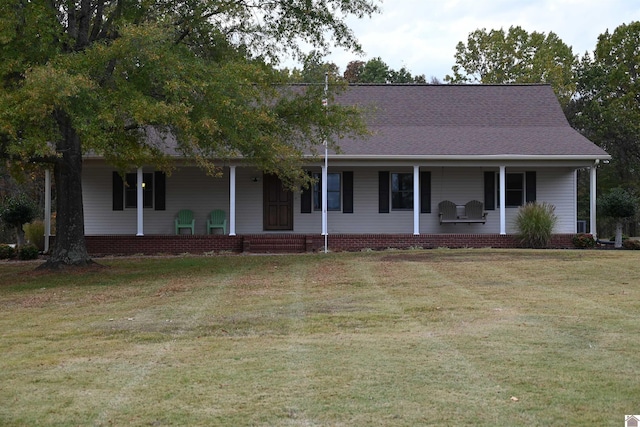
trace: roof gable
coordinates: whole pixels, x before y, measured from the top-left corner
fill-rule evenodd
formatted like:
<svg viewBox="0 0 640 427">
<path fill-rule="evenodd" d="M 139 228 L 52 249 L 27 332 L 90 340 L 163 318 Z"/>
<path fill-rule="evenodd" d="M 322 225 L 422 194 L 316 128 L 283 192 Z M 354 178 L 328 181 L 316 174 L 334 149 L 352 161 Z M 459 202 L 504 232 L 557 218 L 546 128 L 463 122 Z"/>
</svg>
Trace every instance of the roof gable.
<svg viewBox="0 0 640 427">
<path fill-rule="evenodd" d="M 604 151 L 573 129 L 568 123 L 550 85 L 352 85 L 335 100 L 346 105 L 355 105 L 365 108 L 368 125 L 374 135 L 366 140 L 344 139 L 338 142 L 344 156 L 447 156 L 511 155 L 516 156 L 585 156 L 608 157 Z"/>
</svg>

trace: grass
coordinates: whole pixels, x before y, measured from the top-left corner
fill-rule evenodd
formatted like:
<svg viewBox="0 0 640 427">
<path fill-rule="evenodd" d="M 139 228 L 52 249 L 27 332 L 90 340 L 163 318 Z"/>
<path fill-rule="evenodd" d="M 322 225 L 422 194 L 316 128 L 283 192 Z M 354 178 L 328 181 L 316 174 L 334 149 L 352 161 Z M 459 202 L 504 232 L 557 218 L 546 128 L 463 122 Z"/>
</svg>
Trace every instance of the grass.
<svg viewBox="0 0 640 427">
<path fill-rule="evenodd" d="M 33 272 L 34 263 L 0 262 L 0 425 L 153 425 L 315 426 L 510 425 L 623 425 L 624 415 L 640 412 L 640 273 L 636 251 L 440 250 L 285 256 L 237 256 L 107 259 L 99 260 L 106 268 L 82 272 L 45 274 Z"/>
</svg>

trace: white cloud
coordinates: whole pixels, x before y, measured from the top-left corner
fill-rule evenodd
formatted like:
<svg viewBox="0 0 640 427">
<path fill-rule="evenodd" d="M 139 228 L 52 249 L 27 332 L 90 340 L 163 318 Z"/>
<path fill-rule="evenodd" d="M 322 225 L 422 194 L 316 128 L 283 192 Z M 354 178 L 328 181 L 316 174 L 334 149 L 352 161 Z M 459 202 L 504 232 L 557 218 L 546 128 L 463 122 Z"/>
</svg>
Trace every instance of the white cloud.
<svg viewBox="0 0 640 427">
<path fill-rule="evenodd" d="M 441 79 L 451 72 L 451 68 L 455 63 L 455 48 L 458 42 L 466 42 L 468 34 L 479 28 L 496 29 L 519 25 L 529 32 L 554 32 L 568 45 L 572 46 L 574 54 L 582 55 L 586 51 L 592 52 L 596 45 L 598 36 L 608 29 L 612 31 L 621 24 L 640 20 L 640 2 L 635 0 L 521 0 L 386 0 L 382 6 L 383 12 L 370 19 L 350 20 L 350 24 L 366 53 L 365 58 L 358 58 L 352 53 L 336 51 L 329 59 L 343 70 L 350 61 L 356 59 L 366 60 L 375 57 L 381 57 L 391 68 L 398 69 L 404 65 L 414 74 L 424 74 L 428 77 L 434 76 Z"/>
</svg>

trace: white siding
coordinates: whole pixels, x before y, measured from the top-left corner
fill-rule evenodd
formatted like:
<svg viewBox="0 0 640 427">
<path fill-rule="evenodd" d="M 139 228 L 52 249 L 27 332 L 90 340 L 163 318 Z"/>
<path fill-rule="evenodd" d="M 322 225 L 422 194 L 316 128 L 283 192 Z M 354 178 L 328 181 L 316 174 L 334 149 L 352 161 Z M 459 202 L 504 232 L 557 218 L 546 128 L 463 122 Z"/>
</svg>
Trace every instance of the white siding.
<svg viewBox="0 0 640 427">
<path fill-rule="evenodd" d="M 223 177 L 212 178 L 196 167 L 185 167 L 174 171 L 166 180 L 166 211 L 144 209 L 144 234 L 174 234 L 174 216 L 180 209 L 192 209 L 195 213 L 197 234 L 206 233 L 206 217 L 212 209 L 223 209 L 229 214 L 229 170 L 225 167 Z M 412 167 L 330 167 L 329 172 L 353 171 L 354 213 L 328 212 L 328 234 L 355 233 L 413 233 L 413 210 L 407 210 L 378 213 L 378 172 L 382 170 L 391 172 L 412 173 Z M 484 201 L 484 172 L 498 170 L 478 167 L 422 167 L 421 171 L 431 171 L 431 213 L 420 215 L 420 233 L 499 233 L 499 209 L 489 211 L 486 224 L 438 224 L 438 202 L 449 199 L 459 205 L 475 199 Z M 87 235 L 136 234 L 136 208 L 126 208 L 122 211 L 112 211 L 112 167 L 93 165 L 83 170 L 83 186 L 85 229 Z M 575 172 L 573 168 L 507 168 L 507 172 L 523 172 L 533 170 L 537 172 L 537 200 L 554 204 L 559 219 L 555 233 L 575 233 L 576 221 L 576 207 Z M 263 182 L 262 173 L 250 167 L 236 167 L 236 234 L 263 233 Z M 294 192 L 294 233 L 307 233 L 320 234 L 322 212 L 301 213 L 299 192 Z M 507 233 L 514 233 L 513 223 L 518 208 L 507 208 Z M 144 172 L 153 172 L 146 167 Z M 321 172 L 317 167 L 313 172 Z"/>
</svg>

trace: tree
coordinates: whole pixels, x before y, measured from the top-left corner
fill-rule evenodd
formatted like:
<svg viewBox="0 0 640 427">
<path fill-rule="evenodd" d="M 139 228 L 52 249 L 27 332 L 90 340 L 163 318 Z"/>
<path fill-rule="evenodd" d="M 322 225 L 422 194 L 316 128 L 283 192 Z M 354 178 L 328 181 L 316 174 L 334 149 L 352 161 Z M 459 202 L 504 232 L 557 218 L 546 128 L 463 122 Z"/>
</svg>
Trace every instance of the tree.
<svg viewBox="0 0 640 427">
<path fill-rule="evenodd" d="M 364 66 L 360 75 L 359 82 L 366 83 L 388 83 L 390 80 L 390 75 L 391 71 L 389 67 L 380 57 L 376 57 L 366 62 Z"/>
<path fill-rule="evenodd" d="M 343 75 L 344 79 L 350 83 L 359 83 L 361 75 L 365 65 L 364 61 L 355 60 L 350 62 L 347 66 Z"/>
<path fill-rule="evenodd" d="M 629 192 L 619 187 L 611 190 L 606 194 L 598 199 L 598 205 L 601 215 L 612 218 L 616 220 L 616 224 L 615 247 L 618 248 L 622 247 L 622 228 L 624 222 L 635 216 L 637 208 L 638 200 Z"/>
<path fill-rule="evenodd" d="M 0 204 L 0 220 L 15 230 L 17 242 L 17 247 L 20 248 L 25 244 L 23 225 L 28 223 L 34 220 L 36 216 L 36 207 L 34 202 L 23 195 L 5 197 Z"/>
<path fill-rule="evenodd" d="M 412 76 L 411 72 L 403 66 L 400 70 L 391 69 L 379 56 L 366 62 L 360 61 L 351 61 L 347 66 L 343 75 L 344 79 L 350 83 L 426 83 L 426 77 L 423 75 Z"/>
<path fill-rule="evenodd" d="M 605 149 L 612 157 L 612 165 L 617 174 L 617 182 L 640 187 L 640 22 L 633 22 L 627 25 L 624 24 L 616 28 L 612 34 L 607 31 L 599 37 L 593 56 L 585 54 L 577 69 L 577 96 L 573 103 L 572 113 L 569 118 L 573 125 L 587 137 Z"/>
<path fill-rule="evenodd" d="M 288 81 L 295 83 L 323 83 L 325 80 L 325 75 L 328 74 L 333 85 L 334 84 L 338 84 L 341 79 L 339 73 L 339 69 L 336 64 L 328 62 L 324 62 L 322 55 L 318 51 L 313 51 L 303 58 L 303 66 L 302 70 L 295 68 L 291 71 L 283 70 L 288 76 Z"/>
<path fill-rule="evenodd" d="M 171 164 L 163 149 L 170 139 L 147 138 L 151 132 L 176 139 L 178 150 L 214 174 L 219 166 L 211 160 L 242 156 L 268 172 L 278 173 L 287 183 L 306 179 L 300 166 L 303 152 L 324 140 L 335 146 L 335 134 L 364 134 L 364 125 L 357 110 L 331 104 L 326 110 L 321 106 L 322 86 L 310 87 L 305 91 L 288 91 L 279 85 L 286 80 L 272 68 L 284 52 L 302 57 L 302 41 L 325 54 L 333 44 L 359 52 L 360 46 L 344 20 L 350 15 L 368 16 L 379 11 L 373 0 L 330 0 L 322 2 L 303 0 L 246 1 L 214 0 L 5 0 L 0 4 L 0 134 L 0 155 L 14 163 L 40 161 L 53 166 L 56 189 L 57 231 L 56 242 L 47 266 L 90 264 L 84 240 L 81 175 L 83 154 L 89 152 L 101 155 L 120 171 L 146 164 L 169 170 Z"/>
<path fill-rule="evenodd" d="M 444 80 L 451 83 L 476 83 L 495 84 L 518 83 L 550 83 L 564 108 L 575 93 L 574 70 L 577 60 L 572 51 L 554 32 L 547 34 L 535 32 L 530 34 L 519 26 L 512 27 L 505 33 L 504 29 L 487 31 L 486 29 L 480 29 L 470 33 L 466 45 L 460 41 L 456 48 L 456 65 L 452 66 L 453 76 L 447 75 Z"/>
</svg>

